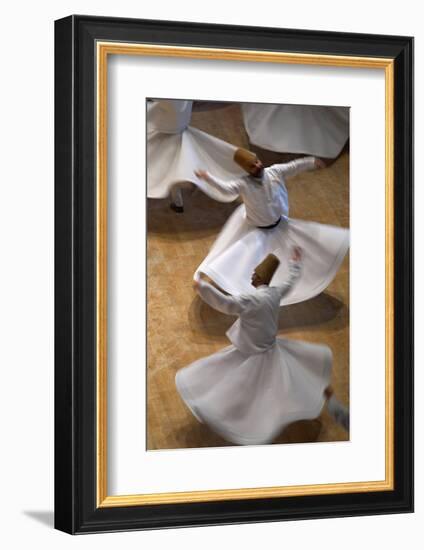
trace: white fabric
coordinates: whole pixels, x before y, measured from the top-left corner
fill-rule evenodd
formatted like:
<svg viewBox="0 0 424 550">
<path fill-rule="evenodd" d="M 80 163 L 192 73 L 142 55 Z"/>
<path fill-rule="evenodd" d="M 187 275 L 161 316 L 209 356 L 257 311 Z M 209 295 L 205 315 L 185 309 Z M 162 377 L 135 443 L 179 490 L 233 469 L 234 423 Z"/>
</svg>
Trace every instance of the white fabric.
<svg viewBox="0 0 424 550">
<path fill-rule="evenodd" d="M 222 312 L 237 314 L 239 318 L 227 333 L 233 344 L 217 353 L 197 361 L 176 374 L 176 386 L 182 398 L 198 420 L 207 424 L 225 439 L 236 444 L 262 444 L 271 442 L 288 424 L 301 419 L 312 419 L 318 416 L 325 402 L 324 390 L 329 384 L 332 362 L 331 352 L 328 347 L 276 338 L 278 327 L 278 315 L 281 296 L 288 293 L 296 277 L 292 275 L 290 281 L 280 287 L 262 286 L 240 297 L 226 297 L 207 283 L 200 281 L 199 295 Z"/>
<path fill-rule="evenodd" d="M 191 120 L 192 106 L 193 101 L 179 100 L 160 100 L 148 102 L 147 113 L 147 124 L 148 132 L 155 131 L 172 134 L 181 133 L 187 128 Z"/>
<path fill-rule="evenodd" d="M 345 107 L 317 106 L 309 105 L 285 105 L 251 104 L 243 103 L 242 109 L 244 124 L 251 143 L 265 149 L 277 152 L 296 153 L 302 153 L 327 158 L 335 158 L 341 151 L 349 136 L 349 109 Z"/>
<path fill-rule="evenodd" d="M 163 198 L 168 196 L 173 186 L 179 183 L 186 182 L 193 183 L 213 198 L 222 202 L 230 202 L 236 197 L 215 191 L 202 180 L 195 176 L 194 171 L 200 169 L 211 170 L 224 180 L 231 179 L 240 175 L 242 171 L 233 160 L 236 147 L 195 128 L 189 126 L 192 109 L 192 101 L 172 100 L 160 100 L 148 102 L 147 113 L 147 197 L 152 198 Z"/>
<path fill-rule="evenodd" d="M 268 226 L 273 224 L 282 216 L 288 216 L 288 196 L 283 177 L 292 176 L 303 171 L 315 169 L 315 157 L 307 157 L 282 164 L 276 164 L 263 170 L 261 177 L 254 177 L 247 174 L 235 181 L 223 182 L 211 174 L 207 172 L 206 180 L 217 192 L 231 196 L 240 196 L 245 206 L 248 221 L 255 226 Z"/>
</svg>

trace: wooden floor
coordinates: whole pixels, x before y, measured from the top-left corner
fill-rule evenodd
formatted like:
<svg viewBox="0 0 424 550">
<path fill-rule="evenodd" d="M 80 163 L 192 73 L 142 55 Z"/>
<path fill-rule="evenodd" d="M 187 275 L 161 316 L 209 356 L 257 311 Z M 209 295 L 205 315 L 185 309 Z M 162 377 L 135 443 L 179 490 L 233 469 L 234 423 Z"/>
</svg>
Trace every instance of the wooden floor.
<svg viewBox="0 0 424 550">
<path fill-rule="evenodd" d="M 148 287 L 147 446 L 148 450 L 220 446 L 230 445 L 195 419 L 182 402 L 176 390 L 174 381 L 177 370 L 196 360 L 218 351 L 229 343 L 224 333 L 235 320 L 214 310 L 200 300 L 192 288 L 192 277 L 195 270 L 204 258 L 226 220 L 238 204 L 217 203 L 197 190 L 184 192 L 185 214 L 177 214 L 170 210 L 168 200 L 148 200 Z M 349 261 L 346 257 L 337 275 L 324 293 L 307 302 L 281 308 L 279 336 L 326 344 L 333 350 L 334 361 L 332 383 L 340 399 L 347 404 L 349 400 Z M 331 166 L 323 170 L 306 173 L 287 180 L 291 217 L 349 227 L 349 156 L 345 151 Z M 248 146 L 238 106 L 233 105 L 220 110 L 193 114 L 192 125 L 239 146 Z M 317 422 L 301 422 L 291 425 L 276 439 L 275 443 L 347 440 L 348 436 L 324 411 Z M 282 157 L 271 155 L 265 161 L 274 162 Z"/>
</svg>

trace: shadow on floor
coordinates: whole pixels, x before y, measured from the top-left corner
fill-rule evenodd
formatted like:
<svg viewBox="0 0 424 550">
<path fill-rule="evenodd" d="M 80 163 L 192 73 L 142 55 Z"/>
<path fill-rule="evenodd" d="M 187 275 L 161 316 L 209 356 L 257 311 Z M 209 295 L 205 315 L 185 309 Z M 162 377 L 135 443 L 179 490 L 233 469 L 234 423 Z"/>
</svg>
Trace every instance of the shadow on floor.
<svg viewBox="0 0 424 550">
<path fill-rule="evenodd" d="M 279 324 L 279 331 L 290 332 L 304 329 L 313 330 L 321 330 L 324 323 L 326 330 L 339 330 L 345 328 L 349 321 L 349 311 L 347 306 L 336 297 L 326 293 L 322 293 L 314 298 L 301 303 L 285 306 L 280 309 Z M 188 313 L 190 328 L 194 334 L 207 334 L 208 338 L 218 340 L 222 338 L 233 323 L 236 318 L 216 311 L 196 296 L 191 303 Z"/>
<path fill-rule="evenodd" d="M 205 425 L 197 422 L 193 421 L 180 428 L 176 434 L 176 439 L 178 442 L 178 448 L 182 449 L 193 448 L 210 448 L 234 446 L 239 446 L 225 440 L 216 434 Z M 312 420 L 303 420 L 295 422 L 289 425 L 271 444 L 287 444 L 312 443 L 317 442 L 323 425 L 319 419 Z M 153 448 L 148 450 L 154 450 Z"/>
<path fill-rule="evenodd" d="M 324 292 L 307 301 L 282 307 L 280 308 L 279 323 L 279 331 L 285 331 L 305 329 L 312 330 L 323 330 L 321 325 L 325 324 L 325 330 L 340 330 L 348 326 L 349 320 L 349 310 L 346 304 L 336 296 Z"/>
<path fill-rule="evenodd" d="M 187 190 L 183 192 L 185 213 L 176 213 L 169 208 L 170 199 L 149 199 L 147 205 L 147 223 L 148 235 L 156 234 L 161 236 L 161 239 L 171 241 L 180 241 L 182 236 L 190 235 L 190 239 L 204 238 L 206 236 L 217 234 L 217 231 L 221 229 L 231 214 L 240 203 L 237 200 L 230 203 L 219 203 L 208 197 L 199 190 Z"/>
</svg>

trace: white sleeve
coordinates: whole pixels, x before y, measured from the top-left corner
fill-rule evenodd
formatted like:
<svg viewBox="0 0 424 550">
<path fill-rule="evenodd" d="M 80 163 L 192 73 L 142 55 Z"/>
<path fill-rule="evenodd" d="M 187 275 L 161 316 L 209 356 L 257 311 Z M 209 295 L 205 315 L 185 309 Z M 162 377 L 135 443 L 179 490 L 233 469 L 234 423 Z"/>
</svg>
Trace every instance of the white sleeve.
<svg viewBox="0 0 424 550">
<path fill-rule="evenodd" d="M 301 267 L 300 263 L 295 262 L 291 259 L 289 262 L 289 276 L 287 280 L 282 284 L 277 287 L 280 292 L 280 297 L 282 298 L 289 293 L 289 292 L 297 282 L 300 276 L 301 272 Z"/>
<path fill-rule="evenodd" d="M 272 172 L 279 177 L 293 176 L 301 172 L 306 171 L 310 171 L 315 169 L 315 157 L 311 156 L 300 158 L 286 163 L 280 164 L 275 164 L 267 169 Z"/>
<path fill-rule="evenodd" d="M 208 171 L 206 173 L 205 181 L 214 188 L 225 195 L 232 196 L 238 196 L 240 193 L 240 180 L 224 181 L 220 180 L 212 175 Z"/>
<path fill-rule="evenodd" d="M 202 299 L 209 305 L 220 312 L 231 315 L 240 315 L 244 308 L 241 302 L 241 300 L 236 297 L 225 295 L 210 284 L 200 279 L 198 289 L 198 293 Z"/>
</svg>

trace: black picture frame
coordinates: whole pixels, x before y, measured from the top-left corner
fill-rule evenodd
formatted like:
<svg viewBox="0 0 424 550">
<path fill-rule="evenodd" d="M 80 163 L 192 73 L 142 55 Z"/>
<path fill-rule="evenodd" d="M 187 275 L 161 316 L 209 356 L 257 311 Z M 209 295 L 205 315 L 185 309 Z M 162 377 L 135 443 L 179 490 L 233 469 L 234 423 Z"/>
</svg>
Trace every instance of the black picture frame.
<svg viewBox="0 0 424 550">
<path fill-rule="evenodd" d="M 72 534 L 142 529 L 255 522 L 413 512 L 413 41 L 412 37 L 372 35 L 285 29 L 234 26 L 82 16 L 73 15 L 55 22 L 55 520 L 56 528 Z M 394 319 L 394 490 L 370 492 L 137 506 L 97 507 L 96 454 L 96 245 L 96 104 L 94 91 L 96 86 L 96 44 L 98 40 L 261 51 L 386 58 L 394 60 Z"/>
</svg>

